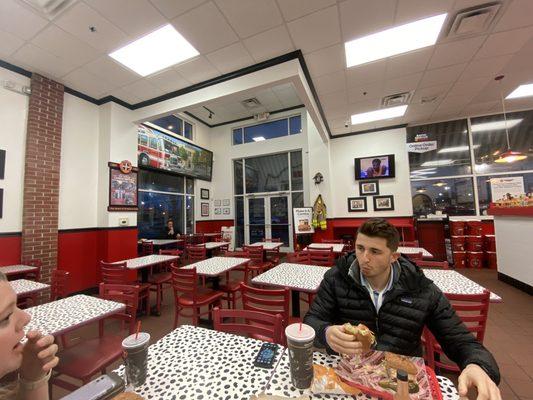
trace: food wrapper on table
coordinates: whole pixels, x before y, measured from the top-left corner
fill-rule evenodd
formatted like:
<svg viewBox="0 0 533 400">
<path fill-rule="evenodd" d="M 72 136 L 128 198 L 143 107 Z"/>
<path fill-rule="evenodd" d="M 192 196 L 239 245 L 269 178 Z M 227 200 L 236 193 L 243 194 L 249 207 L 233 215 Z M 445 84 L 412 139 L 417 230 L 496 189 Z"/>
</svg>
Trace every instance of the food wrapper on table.
<svg viewBox="0 0 533 400">
<path fill-rule="evenodd" d="M 310 390 L 315 394 L 333 394 L 356 395 L 362 392 L 360 390 L 345 383 L 341 379 L 337 374 L 334 368 L 323 366 L 324 365 L 313 364 L 314 376 Z"/>
</svg>

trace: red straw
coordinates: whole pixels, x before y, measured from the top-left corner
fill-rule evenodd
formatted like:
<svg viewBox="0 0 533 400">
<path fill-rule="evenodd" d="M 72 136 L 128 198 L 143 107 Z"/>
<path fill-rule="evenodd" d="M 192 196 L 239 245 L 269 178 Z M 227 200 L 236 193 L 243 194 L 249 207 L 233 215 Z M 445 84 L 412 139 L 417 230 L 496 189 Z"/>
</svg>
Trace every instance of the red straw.
<svg viewBox="0 0 533 400">
<path fill-rule="evenodd" d="M 141 321 L 139 320 L 137 324 L 136 334 L 135 336 L 135 340 L 137 340 L 141 325 Z"/>
<path fill-rule="evenodd" d="M 299 332 L 303 331 L 302 330 L 302 322 L 300 322 L 299 325 Z"/>
</svg>

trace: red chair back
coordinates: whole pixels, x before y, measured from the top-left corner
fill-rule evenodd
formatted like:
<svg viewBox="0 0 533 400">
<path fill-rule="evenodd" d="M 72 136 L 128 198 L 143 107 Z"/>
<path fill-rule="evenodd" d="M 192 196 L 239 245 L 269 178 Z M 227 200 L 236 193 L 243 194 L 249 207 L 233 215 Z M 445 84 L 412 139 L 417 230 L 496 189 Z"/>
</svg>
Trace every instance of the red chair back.
<svg viewBox="0 0 533 400">
<path fill-rule="evenodd" d="M 186 269 L 182 268 L 178 268 L 173 262 L 171 266 L 172 280 L 172 285 L 176 301 L 180 294 L 187 294 L 191 298 L 193 302 L 196 302 L 198 285 L 198 276 L 195 268 Z"/>
<path fill-rule="evenodd" d="M 192 240 L 194 244 L 202 244 L 206 242 L 206 236 L 202 233 L 195 233 L 197 234 L 193 234 L 193 236 Z"/>
<path fill-rule="evenodd" d="M 241 283 L 240 289 L 242 298 L 243 308 L 244 310 L 257 311 L 268 313 L 272 315 L 280 314 L 283 318 L 284 327 L 288 322 L 290 314 L 290 291 L 288 288 L 282 289 L 260 289 Z"/>
<path fill-rule="evenodd" d="M 100 298 L 125 304 L 126 307 L 124 312 L 112 315 L 111 318 L 117 318 L 129 322 L 130 327 L 129 328 L 130 333 L 135 332 L 135 324 L 139 299 L 140 286 L 134 285 L 110 284 L 104 283 L 100 283 L 99 288 L 99 294 Z"/>
<path fill-rule="evenodd" d="M 56 270 L 58 269 L 52 271 L 51 278 L 51 294 L 50 298 L 52 302 L 58 299 L 66 297 L 68 294 L 68 283 L 70 272 L 63 270 Z"/>
<path fill-rule="evenodd" d="M 286 262 L 290 263 L 294 263 L 309 264 L 309 255 L 307 251 L 302 251 L 300 252 L 288 253 L 286 257 Z"/>
<path fill-rule="evenodd" d="M 283 318 L 280 314 L 274 315 L 262 312 L 246 310 L 223 309 L 215 308 L 213 311 L 213 321 L 215 330 L 223 332 L 260 336 L 267 339 L 272 342 L 283 345 L 283 339 L 282 335 L 283 329 Z M 244 319 L 244 322 L 239 322 L 238 319 Z M 255 324 L 249 324 L 248 321 L 253 321 Z"/>
<path fill-rule="evenodd" d="M 255 246 L 243 245 L 243 251 L 246 252 L 247 256 L 251 261 L 249 261 L 253 264 L 263 263 L 263 246 Z"/>
<path fill-rule="evenodd" d="M 277 243 L 281 242 L 281 238 L 264 238 L 263 237 L 262 242 L 272 242 Z"/>
<path fill-rule="evenodd" d="M 159 252 L 160 255 L 166 255 L 181 256 L 182 252 L 181 250 L 175 249 L 160 249 Z"/>
<path fill-rule="evenodd" d="M 142 242 L 141 243 L 141 256 L 145 256 L 154 254 L 154 246 L 152 241 L 144 241 Z"/>
<path fill-rule="evenodd" d="M 189 263 L 192 263 L 204 260 L 207 258 L 207 252 L 206 248 L 204 243 L 204 245 L 191 245 L 186 247 L 186 252 Z"/>
<path fill-rule="evenodd" d="M 321 243 L 334 244 L 342 244 L 344 243 L 342 239 L 338 240 L 328 239 L 321 239 Z"/>
<path fill-rule="evenodd" d="M 102 282 L 106 284 L 125 284 L 129 283 L 128 278 L 128 270 L 126 266 L 126 262 L 118 263 L 108 263 L 100 260 L 100 265 L 102 278 Z"/>
<path fill-rule="evenodd" d="M 435 261 L 431 261 L 417 260 L 416 263 L 419 267 L 424 268 L 432 268 L 449 269 L 449 265 L 447 261 L 441 261 L 443 262 Z"/>
<path fill-rule="evenodd" d="M 404 254 L 408 259 L 417 263 L 417 266 L 419 261 L 423 261 L 423 253 L 421 252 L 416 253 Z"/>
<path fill-rule="evenodd" d="M 325 266 L 329 267 L 334 265 L 335 261 L 335 257 L 332 249 L 324 250 L 318 250 L 308 249 L 309 264 L 314 265 L 321 266 Z"/>
</svg>

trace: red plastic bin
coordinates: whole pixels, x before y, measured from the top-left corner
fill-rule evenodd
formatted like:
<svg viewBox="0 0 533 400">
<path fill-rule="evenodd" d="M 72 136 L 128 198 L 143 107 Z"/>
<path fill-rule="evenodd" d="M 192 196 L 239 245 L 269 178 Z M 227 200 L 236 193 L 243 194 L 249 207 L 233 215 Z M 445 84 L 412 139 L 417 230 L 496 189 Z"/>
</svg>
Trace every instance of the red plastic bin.
<svg viewBox="0 0 533 400">
<path fill-rule="evenodd" d="M 496 252 L 488 251 L 486 252 L 487 258 L 487 260 L 488 268 L 493 269 L 497 269 L 497 254 Z"/>
<path fill-rule="evenodd" d="M 478 236 L 482 235 L 482 221 L 478 220 L 469 220 L 471 221 L 467 221 L 467 231 L 468 235 L 474 236 Z"/>
<path fill-rule="evenodd" d="M 464 251 L 466 250 L 465 243 L 465 236 L 452 236 L 451 239 L 451 245 L 452 251 Z"/>
<path fill-rule="evenodd" d="M 462 251 L 455 251 L 453 252 L 453 256 L 454 264 L 455 268 L 465 268 L 466 266 L 466 252 Z"/>
<path fill-rule="evenodd" d="M 484 253 L 482 252 L 467 252 L 467 260 L 466 265 L 467 263 L 467 268 L 470 268 L 479 269 L 483 267 Z"/>
<path fill-rule="evenodd" d="M 483 237 L 481 236 L 466 236 L 466 250 L 469 252 L 482 252 L 483 250 L 484 244 Z"/>
<path fill-rule="evenodd" d="M 466 234 L 465 229 L 466 228 L 465 221 L 450 221 L 450 232 L 451 236 L 462 236 Z"/>
<path fill-rule="evenodd" d="M 496 242 L 495 235 L 485 235 L 485 250 L 488 252 L 496 252 Z"/>
</svg>

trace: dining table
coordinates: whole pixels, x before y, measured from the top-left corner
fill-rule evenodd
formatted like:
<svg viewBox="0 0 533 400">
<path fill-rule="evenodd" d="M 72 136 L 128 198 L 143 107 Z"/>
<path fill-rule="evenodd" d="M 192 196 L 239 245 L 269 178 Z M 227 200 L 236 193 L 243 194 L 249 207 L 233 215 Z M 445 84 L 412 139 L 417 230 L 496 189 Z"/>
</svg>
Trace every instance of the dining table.
<svg viewBox="0 0 533 400">
<path fill-rule="evenodd" d="M 431 279 L 435 284 L 443 293 L 460 294 L 480 294 L 487 289 L 473 281 L 465 276 L 454 270 L 426 269 L 422 268 L 423 272 L 427 278 Z M 496 294 L 491 292 L 490 295 L 490 302 L 494 302 L 496 303 L 503 302 L 502 298 Z"/>
<path fill-rule="evenodd" d="M 249 245 L 252 246 L 262 246 L 263 250 L 263 260 L 266 261 L 268 260 L 268 252 L 271 251 L 279 251 L 278 249 L 284 245 L 284 243 L 282 242 L 255 242 Z"/>
<path fill-rule="evenodd" d="M 21 264 L 16 264 L 18 265 L 11 265 L 0 267 L 0 272 L 3 272 L 7 277 L 18 276 L 22 276 L 29 273 L 35 272 L 39 269 L 38 268 L 34 266 Z"/>
<path fill-rule="evenodd" d="M 207 257 L 212 257 L 214 252 L 222 247 L 227 246 L 230 244 L 227 242 L 206 242 L 204 243 L 196 245 L 199 246 L 205 246 L 207 254 Z"/>
<path fill-rule="evenodd" d="M 184 266 L 183 269 L 189 269 L 196 268 L 196 271 L 199 276 L 212 278 L 213 286 L 213 290 L 218 290 L 220 285 L 220 275 L 224 274 L 238 267 L 242 266 L 251 260 L 247 258 L 233 257 L 212 257 L 207 259 Z"/>
<path fill-rule="evenodd" d="M 430 259 L 433 258 L 433 254 L 424 248 L 420 247 L 409 247 L 401 246 L 396 250 L 400 253 L 408 255 L 413 254 L 417 254 L 422 253 L 422 257 Z"/>
<path fill-rule="evenodd" d="M 39 292 L 49 289 L 50 285 L 42 283 L 24 279 L 18 279 L 16 280 L 9 281 L 9 283 L 15 292 L 17 297 L 24 296 L 29 296 L 34 295 Z"/>
<path fill-rule="evenodd" d="M 126 268 L 133 270 L 140 270 L 142 282 L 148 282 L 148 276 L 152 271 L 154 266 L 165 263 L 176 261 L 181 257 L 173 255 L 165 255 L 153 254 L 149 255 L 132 258 L 114 262 L 115 264 L 122 263 L 126 263 Z"/>
<path fill-rule="evenodd" d="M 323 250 L 331 248 L 333 252 L 334 253 L 338 256 L 342 253 L 345 247 L 345 244 L 341 243 L 310 243 L 305 249 L 304 247 L 304 251 L 309 250 Z"/>
</svg>

